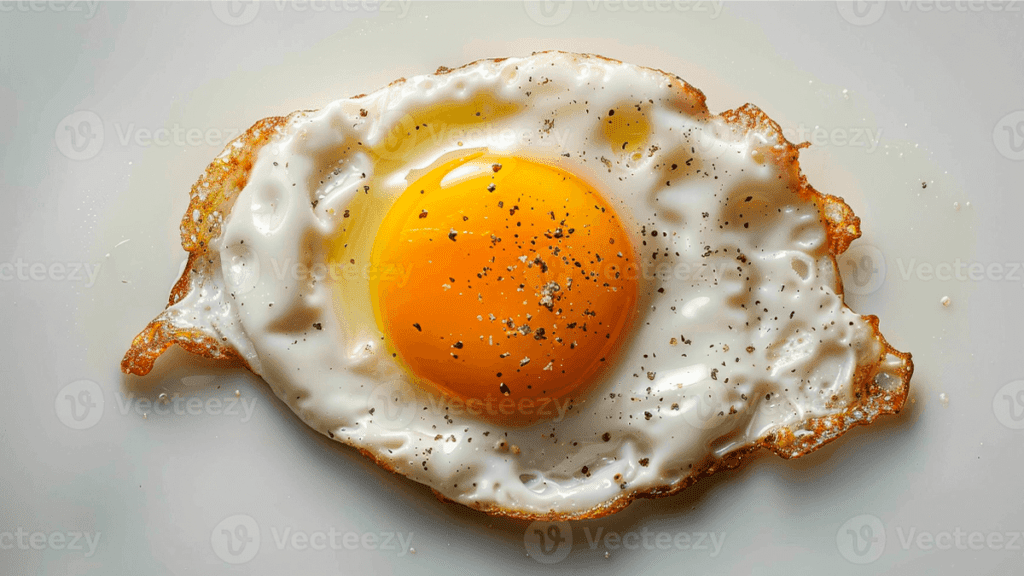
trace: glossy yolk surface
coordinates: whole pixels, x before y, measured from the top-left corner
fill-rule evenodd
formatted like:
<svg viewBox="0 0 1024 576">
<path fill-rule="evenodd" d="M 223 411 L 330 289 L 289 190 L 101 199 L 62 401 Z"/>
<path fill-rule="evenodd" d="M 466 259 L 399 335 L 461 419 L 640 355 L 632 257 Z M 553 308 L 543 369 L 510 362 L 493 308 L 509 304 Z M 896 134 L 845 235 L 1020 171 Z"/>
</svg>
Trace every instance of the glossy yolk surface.
<svg viewBox="0 0 1024 576">
<path fill-rule="evenodd" d="M 418 379 L 433 385 L 440 392 L 463 400 L 485 418 L 525 423 L 543 417 L 539 406 L 558 400 L 560 405 L 578 397 L 611 356 L 632 322 L 638 293 L 634 251 L 615 211 L 592 189 L 566 171 L 518 158 L 477 155 L 445 163 L 416 180 L 392 206 L 378 231 L 372 253 L 372 266 L 379 270 L 404 269 L 405 275 L 382 275 L 370 282 L 376 317 L 388 347 Z"/>
</svg>

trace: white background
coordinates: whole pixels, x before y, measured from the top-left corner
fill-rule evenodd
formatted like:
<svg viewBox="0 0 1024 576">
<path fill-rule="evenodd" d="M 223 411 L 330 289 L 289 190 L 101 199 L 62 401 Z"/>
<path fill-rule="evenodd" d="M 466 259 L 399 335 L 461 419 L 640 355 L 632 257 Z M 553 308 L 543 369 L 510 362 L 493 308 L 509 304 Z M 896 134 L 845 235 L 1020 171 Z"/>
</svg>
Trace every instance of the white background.
<svg viewBox="0 0 1024 576">
<path fill-rule="evenodd" d="M 1024 3 L 750 4 L 434 3 L 261 5 L 28 3 L 0 2 L 0 319 L 3 329 L 0 363 L 0 574 L 136 574 L 521 573 L 526 572 L 719 574 L 1019 573 L 1024 563 L 1024 535 L 1007 551 L 1008 533 L 1024 531 L 1021 484 L 1024 400 L 1021 366 L 1024 272 L 1011 266 L 1024 261 L 1021 182 L 1024 175 Z M 582 50 L 674 72 L 704 91 L 715 113 L 753 101 L 798 139 L 813 140 L 801 159 L 812 186 L 845 197 L 863 221 L 864 236 L 843 265 L 852 309 L 881 316 L 881 329 L 896 348 L 913 352 L 917 370 L 906 409 L 796 462 L 765 455 L 738 471 L 721 474 L 669 499 L 638 502 L 613 517 L 573 524 L 565 560 L 544 565 L 526 553 L 527 523 L 493 518 L 435 499 L 428 489 L 379 469 L 362 456 L 309 430 L 252 374 L 178 353 L 167 354 L 149 377 L 127 379 L 117 366 L 132 337 L 161 310 L 183 257 L 177 227 L 190 185 L 231 136 L 262 117 L 321 107 L 331 100 L 373 90 L 394 80 L 486 57 L 525 55 L 542 49 Z M 411 535 L 414 553 L 372 546 L 298 550 L 304 536 L 330 532 Z M 725 533 L 721 550 L 646 549 L 641 545 L 700 532 Z M 986 265 L 973 279 L 937 278 L 928 271 L 957 264 Z M 600 530 L 642 539 L 634 550 L 587 541 Z M 165 415 L 140 402 L 162 393 L 182 399 Z M 94 551 L 66 549 L 74 531 L 100 538 Z M 247 407 L 228 414 L 207 399 L 234 399 L 236 389 Z M 96 278 L 67 276 L 75 266 L 89 266 Z M 247 548 L 221 531 L 252 538 Z M 190 413 L 187 400 L 204 403 Z"/>
</svg>

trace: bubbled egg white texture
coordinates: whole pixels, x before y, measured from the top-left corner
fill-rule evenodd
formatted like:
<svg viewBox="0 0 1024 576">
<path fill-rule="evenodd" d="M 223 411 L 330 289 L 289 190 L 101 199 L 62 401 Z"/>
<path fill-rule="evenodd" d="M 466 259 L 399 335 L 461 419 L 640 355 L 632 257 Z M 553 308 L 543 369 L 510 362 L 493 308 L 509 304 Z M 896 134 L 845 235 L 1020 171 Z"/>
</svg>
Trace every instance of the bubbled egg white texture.
<svg viewBox="0 0 1024 576">
<path fill-rule="evenodd" d="M 824 223 L 812 199 L 797 193 L 796 177 L 767 159 L 779 143 L 758 132 L 740 130 L 705 112 L 701 96 L 665 73 L 589 56 L 549 53 L 524 58 L 481 62 L 443 74 L 418 77 L 296 117 L 261 152 L 218 241 L 226 300 L 237 316 L 237 327 L 223 332 L 251 366 L 306 423 L 334 439 L 370 452 L 382 464 L 462 504 L 532 515 L 583 513 L 627 495 L 683 482 L 708 455 L 721 456 L 759 440 L 776 428 L 826 415 L 851 398 L 856 370 L 876 364 L 885 350 L 866 321 L 843 306 Z M 372 245 L 389 209 L 412 182 L 441 163 L 478 153 L 526 159 L 571 173 L 593 188 L 617 213 L 636 257 L 637 309 L 617 349 L 581 396 L 526 405 L 502 394 L 482 413 L 420 384 L 391 352 L 374 315 Z M 514 426 L 491 416 L 504 408 L 532 412 L 530 423 Z"/>
</svg>

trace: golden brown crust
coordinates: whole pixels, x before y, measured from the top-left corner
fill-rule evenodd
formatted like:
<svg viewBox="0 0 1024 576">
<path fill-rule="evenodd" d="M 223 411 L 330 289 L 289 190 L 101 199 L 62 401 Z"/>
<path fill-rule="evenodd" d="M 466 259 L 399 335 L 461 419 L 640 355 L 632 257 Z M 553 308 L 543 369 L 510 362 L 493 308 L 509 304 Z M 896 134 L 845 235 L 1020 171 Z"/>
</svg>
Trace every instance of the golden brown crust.
<svg viewBox="0 0 1024 576">
<path fill-rule="evenodd" d="M 173 320 L 163 314 L 151 322 L 133 341 L 131 347 L 122 360 L 121 367 L 124 372 L 139 375 L 144 375 L 150 372 L 157 358 L 171 346 L 176 344 L 191 353 L 214 359 L 233 360 L 241 360 L 240 356 L 233 349 L 223 345 L 210 336 L 200 330 L 177 327 Z"/>
<path fill-rule="evenodd" d="M 914 366 L 910 354 L 896 351 L 879 332 L 877 316 L 862 316 L 872 327 L 883 350 L 874 369 L 890 356 L 901 360 L 897 372 L 899 383 L 894 389 L 883 389 L 875 380 L 875 370 L 863 369 L 854 374 L 854 388 L 859 401 L 832 415 L 800 423 L 801 429 L 814 431 L 797 437 L 790 428 L 780 427 L 751 444 L 717 458 L 710 455 L 687 476 L 672 484 L 626 493 L 589 510 L 572 513 L 530 513 L 498 506 L 477 504 L 469 506 L 491 515 L 528 520 L 578 520 L 602 517 L 620 511 L 637 498 L 662 498 L 680 492 L 700 479 L 721 471 L 738 467 L 764 448 L 784 458 L 795 458 L 809 453 L 834 440 L 853 427 L 870 423 L 880 415 L 898 413 L 906 401 Z M 223 222 L 238 194 L 245 185 L 257 153 L 297 112 L 287 117 L 272 117 L 260 121 L 233 142 L 211 164 L 192 188 L 190 205 L 181 223 L 182 246 L 190 254 L 185 269 L 171 292 L 168 308 L 182 300 L 191 290 L 198 289 L 209 264 L 207 254 L 209 243 L 220 235 Z M 828 250 L 834 268 L 838 270 L 836 260 L 860 234 L 860 221 L 842 198 L 820 193 L 810 186 L 800 171 L 799 152 L 807 143 L 795 144 L 786 140 L 780 127 L 756 106 L 748 104 L 717 116 L 726 123 L 743 132 L 755 131 L 774 138 L 777 143 L 769 159 L 800 185 L 797 194 L 816 203 L 827 231 Z M 123 372 L 144 375 L 150 371 L 157 357 L 170 346 L 176 344 L 193 353 L 216 359 L 241 360 L 237 353 L 199 330 L 174 323 L 174 316 L 165 311 L 146 327 L 134 340 L 121 365 Z M 684 101 L 695 103 L 689 112 L 700 118 L 710 118 L 703 93 L 676 76 L 657 69 L 647 68 L 665 76 Z M 395 472 L 393 467 L 370 451 L 356 447 L 359 451 L 384 469 Z M 500 62 L 504 59 L 474 61 L 458 68 L 439 68 L 434 75 L 442 75 L 486 61 Z M 619 64 L 618 60 L 586 54 L 570 57 L 592 57 Z M 835 291 L 842 297 L 842 282 L 837 272 Z M 434 490 L 440 501 L 451 500 Z M 402 84 L 406 79 L 397 79 L 391 85 Z"/>
<path fill-rule="evenodd" d="M 207 255 L 210 242 L 220 235 L 225 218 L 230 211 L 238 194 L 245 185 L 258 152 L 289 118 L 271 117 L 259 121 L 243 134 L 228 144 L 225 149 L 208 167 L 191 189 L 190 202 L 180 226 L 183 247 L 189 254 L 185 268 L 173 287 L 169 297 L 168 308 L 179 302 L 192 290 L 202 285 L 203 275 L 210 263 Z M 175 343 L 190 352 L 214 359 L 240 359 L 235 351 L 212 338 L 208 333 L 186 324 L 176 323 L 174 315 L 165 311 L 148 325 L 133 341 L 121 362 L 121 368 L 125 373 L 144 375 L 150 372 L 157 358 Z"/>
</svg>

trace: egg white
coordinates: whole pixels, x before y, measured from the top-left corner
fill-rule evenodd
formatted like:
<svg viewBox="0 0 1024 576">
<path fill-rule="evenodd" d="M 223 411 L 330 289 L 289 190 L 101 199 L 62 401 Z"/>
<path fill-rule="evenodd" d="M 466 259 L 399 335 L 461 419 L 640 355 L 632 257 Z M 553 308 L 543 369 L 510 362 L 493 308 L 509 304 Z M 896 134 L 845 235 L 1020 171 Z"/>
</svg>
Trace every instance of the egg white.
<svg viewBox="0 0 1024 576">
<path fill-rule="evenodd" d="M 319 111 L 297 115 L 263 148 L 212 252 L 219 255 L 222 291 L 179 303 L 199 317 L 211 298 L 218 301 L 216 318 L 207 321 L 308 425 L 339 441 L 363 449 L 384 465 L 466 506 L 532 517 L 577 517 L 631 495 L 683 485 L 712 461 L 754 445 L 783 428 L 796 437 L 814 433 L 806 423 L 836 413 L 855 402 L 858 382 L 902 379 L 902 360 L 889 356 L 870 323 L 844 306 L 825 224 L 812 197 L 800 193 L 799 175 L 770 159 L 787 145 L 772 129 L 738 127 L 706 112 L 700 92 L 661 72 L 581 54 L 542 53 L 530 57 L 481 62 L 443 74 L 416 77 L 365 96 L 337 101 Z M 507 428 L 415 386 L 383 347 L 364 277 L 374 235 L 389 206 L 420 173 L 443 160 L 477 150 L 523 157 L 567 170 L 594 186 L 620 213 L 642 258 L 640 316 L 626 345 L 583 400 L 571 407 L 548 405 L 549 416 L 529 427 Z M 625 146 L 607 134 L 608 110 L 636 115 L 647 128 Z M 328 247 L 341 234 L 347 234 L 346 261 L 333 258 Z M 445 121 L 481 109 L 480 120 Z"/>
</svg>

